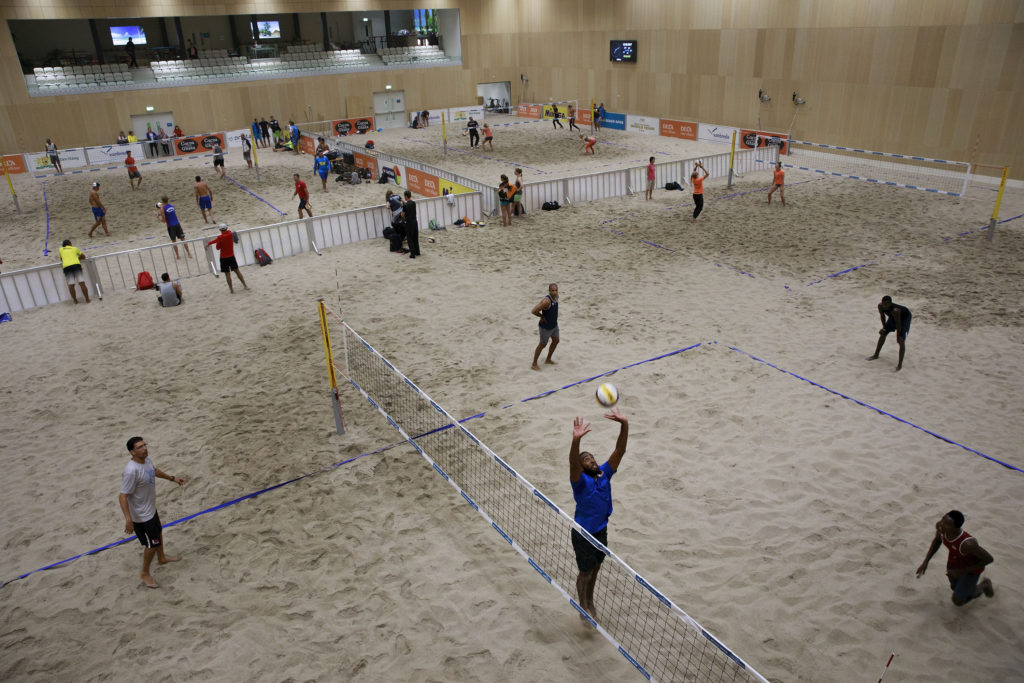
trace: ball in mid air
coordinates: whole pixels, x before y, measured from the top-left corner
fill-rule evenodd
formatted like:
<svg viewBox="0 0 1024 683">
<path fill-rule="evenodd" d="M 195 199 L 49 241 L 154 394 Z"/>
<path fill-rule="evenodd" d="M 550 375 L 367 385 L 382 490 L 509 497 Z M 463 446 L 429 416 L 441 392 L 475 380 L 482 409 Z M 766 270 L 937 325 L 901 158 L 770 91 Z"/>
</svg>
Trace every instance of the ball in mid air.
<svg viewBox="0 0 1024 683">
<path fill-rule="evenodd" d="M 610 407 L 614 406 L 618 399 L 618 393 L 616 387 L 610 383 L 602 383 L 597 389 L 595 393 L 595 398 L 598 403 L 605 407 Z"/>
</svg>

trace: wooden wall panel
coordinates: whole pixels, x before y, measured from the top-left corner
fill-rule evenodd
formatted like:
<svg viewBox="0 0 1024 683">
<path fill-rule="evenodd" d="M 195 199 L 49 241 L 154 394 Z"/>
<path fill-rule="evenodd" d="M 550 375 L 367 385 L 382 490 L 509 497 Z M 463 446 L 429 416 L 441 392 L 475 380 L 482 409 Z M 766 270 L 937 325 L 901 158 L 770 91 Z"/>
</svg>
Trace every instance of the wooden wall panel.
<svg viewBox="0 0 1024 683">
<path fill-rule="evenodd" d="M 974 154 L 981 163 L 1012 164 L 1014 177 L 1024 177 L 1024 145 L 1017 129 L 1024 117 L 1024 2 L 1017 0 L 765 0 L 434 0 L 433 7 L 460 9 L 463 67 L 376 73 L 42 99 L 28 98 L 9 34 L 0 30 L 0 146 L 5 152 L 36 147 L 45 136 L 58 136 L 65 145 L 105 141 L 146 105 L 172 110 L 188 129 L 231 127 L 257 113 L 302 118 L 307 104 L 317 118 L 362 113 L 385 83 L 405 91 L 410 109 L 473 103 L 478 82 L 511 81 L 513 101 L 576 98 L 583 104 L 595 96 L 613 110 L 788 131 L 796 113 L 794 134 L 801 138 L 958 159 Z M 325 4 L 314 0 L 238 0 L 205 4 L 203 0 L 145 1 L 0 0 L 0 18 L 90 18 L 141 16 L 210 16 L 230 14 L 320 12 Z M 608 61 L 608 41 L 613 38 L 640 39 L 638 65 L 615 65 Z M 330 11 L 406 10 L 409 4 L 395 0 L 342 0 L 331 3 Z M 809 102 L 797 111 L 789 100 L 794 89 Z M 760 87 L 774 98 L 767 106 L 755 100 Z M 531 80 L 524 93 L 519 80 L 521 73 Z"/>
</svg>

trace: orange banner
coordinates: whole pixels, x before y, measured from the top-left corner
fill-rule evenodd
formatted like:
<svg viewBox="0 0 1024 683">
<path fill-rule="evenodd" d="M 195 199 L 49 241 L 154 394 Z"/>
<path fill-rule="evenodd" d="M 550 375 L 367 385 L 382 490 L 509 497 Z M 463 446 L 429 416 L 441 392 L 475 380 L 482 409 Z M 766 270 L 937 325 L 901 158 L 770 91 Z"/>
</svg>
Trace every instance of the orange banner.
<svg viewBox="0 0 1024 683">
<path fill-rule="evenodd" d="M 517 108 L 517 116 L 536 119 L 540 119 L 542 116 L 542 105 L 536 105 L 520 104 Z"/>
<path fill-rule="evenodd" d="M 752 149 L 756 146 L 777 145 L 780 149 L 781 154 L 788 154 L 788 135 L 785 134 L 745 129 L 740 130 L 740 147 L 744 149 Z"/>
<path fill-rule="evenodd" d="M 588 126 L 592 124 L 592 115 L 590 109 L 586 107 L 577 109 L 577 117 L 576 122 L 580 125 Z"/>
<path fill-rule="evenodd" d="M 359 153 L 353 153 L 355 164 L 357 168 L 369 168 L 374 179 L 378 178 L 378 170 L 377 159 L 374 157 Z"/>
<path fill-rule="evenodd" d="M 374 129 L 374 121 L 373 117 L 359 117 L 361 118 L 342 119 L 332 121 L 332 128 L 334 136 L 341 136 L 366 133 Z"/>
<path fill-rule="evenodd" d="M 438 178 L 432 174 L 427 173 L 410 168 L 406 168 L 408 189 L 413 192 L 422 196 L 431 197 L 436 197 L 440 195 Z"/>
<path fill-rule="evenodd" d="M 7 174 L 19 174 L 27 172 L 21 155 L 3 155 L 3 163 Z"/>
<path fill-rule="evenodd" d="M 660 136 L 673 137 L 690 140 L 697 140 L 698 123 L 694 122 L 689 122 L 665 119 L 660 119 Z"/>
<path fill-rule="evenodd" d="M 313 137 L 305 134 L 300 134 L 299 143 L 299 148 L 301 152 L 311 155 L 315 153 L 316 147 L 316 143 Z"/>
<path fill-rule="evenodd" d="M 177 138 L 174 141 L 176 155 L 186 155 L 206 153 L 212 152 L 214 145 L 219 143 L 222 149 L 226 148 L 226 144 L 224 134 L 219 133 L 196 136 Z"/>
</svg>

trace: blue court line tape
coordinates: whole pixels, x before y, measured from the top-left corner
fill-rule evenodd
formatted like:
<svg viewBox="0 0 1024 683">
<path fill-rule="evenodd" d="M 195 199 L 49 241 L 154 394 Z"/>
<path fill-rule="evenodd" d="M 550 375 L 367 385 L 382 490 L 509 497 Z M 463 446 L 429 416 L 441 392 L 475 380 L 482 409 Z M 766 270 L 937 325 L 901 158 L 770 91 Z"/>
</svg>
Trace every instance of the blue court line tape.
<svg viewBox="0 0 1024 683">
<path fill-rule="evenodd" d="M 100 167 L 85 168 L 62 173 L 33 175 L 32 177 L 37 179 L 42 178 L 50 178 L 109 170 L 115 170 L 124 169 L 124 166 L 98 166 Z M 136 166 L 143 166 L 155 164 L 160 164 L 178 161 L 183 161 L 192 158 L 208 157 L 213 156 L 213 153 L 205 153 L 207 154 L 180 155 L 167 159 L 159 159 L 155 161 L 146 161 L 137 163 Z M 226 150 L 223 155 L 229 155 Z"/>
<path fill-rule="evenodd" d="M 957 442 L 949 438 L 915 424 L 900 417 L 811 380 L 785 369 L 733 346 L 726 346 L 730 349 L 785 374 L 805 382 L 830 393 L 869 409 L 889 418 L 918 430 L 935 438 L 1000 465 L 1008 469 L 1024 474 L 1024 469 L 1015 466 Z"/>
<path fill-rule="evenodd" d="M 48 245 L 50 234 L 50 214 L 48 204 L 46 189 L 46 182 L 44 179 L 42 188 L 44 203 L 46 226 L 46 233 L 44 243 L 43 255 L 45 256 L 49 254 Z"/>
<path fill-rule="evenodd" d="M 857 265 L 835 273 L 830 274 L 821 279 L 810 282 L 805 286 L 811 286 L 819 283 L 831 278 L 835 278 L 842 275 L 873 265 L 877 265 L 878 261 L 872 261 L 863 264 Z"/>
<path fill-rule="evenodd" d="M 230 182 L 266 204 L 272 209 L 282 216 L 286 215 L 286 212 L 283 212 L 278 209 L 261 197 L 252 192 L 244 186 L 238 183 L 228 175 L 223 176 Z"/>
<path fill-rule="evenodd" d="M 954 236 L 948 236 L 943 238 L 942 241 L 946 242 L 961 237 L 965 237 L 978 232 L 983 232 L 989 230 L 989 226 L 987 223 L 981 227 L 961 232 Z M 1009 218 L 997 221 L 997 225 L 1020 219 L 1020 218 L 1024 217 L 1024 214 L 1020 214 Z"/>
</svg>

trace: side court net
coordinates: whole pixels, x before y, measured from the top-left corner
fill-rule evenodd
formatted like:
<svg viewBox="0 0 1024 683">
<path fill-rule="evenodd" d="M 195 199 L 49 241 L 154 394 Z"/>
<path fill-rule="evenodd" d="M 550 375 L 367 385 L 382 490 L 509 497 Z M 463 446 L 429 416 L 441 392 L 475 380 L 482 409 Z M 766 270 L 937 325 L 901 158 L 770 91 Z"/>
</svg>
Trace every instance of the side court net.
<svg viewBox="0 0 1024 683">
<path fill-rule="evenodd" d="M 783 161 L 784 165 L 813 172 L 953 196 L 962 196 L 966 191 L 971 169 L 970 163 L 874 151 L 804 141 L 788 140 L 790 156 Z"/>
<path fill-rule="evenodd" d="M 333 366 L 398 431 L 486 522 L 550 584 L 648 680 L 698 682 L 753 681 L 768 682 L 617 556 L 574 524 L 573 520 L 434 401 L 334 313 L 323 309 L 321 318 L 328 321 L 327 347 L 337 352 Z M 570 529 L 576 528 L 607 557 L 600 574 L 596 596 L 598 622 L 580 608 L 573 594 L 577 572 L 570 539 Z"/>
</svg>

